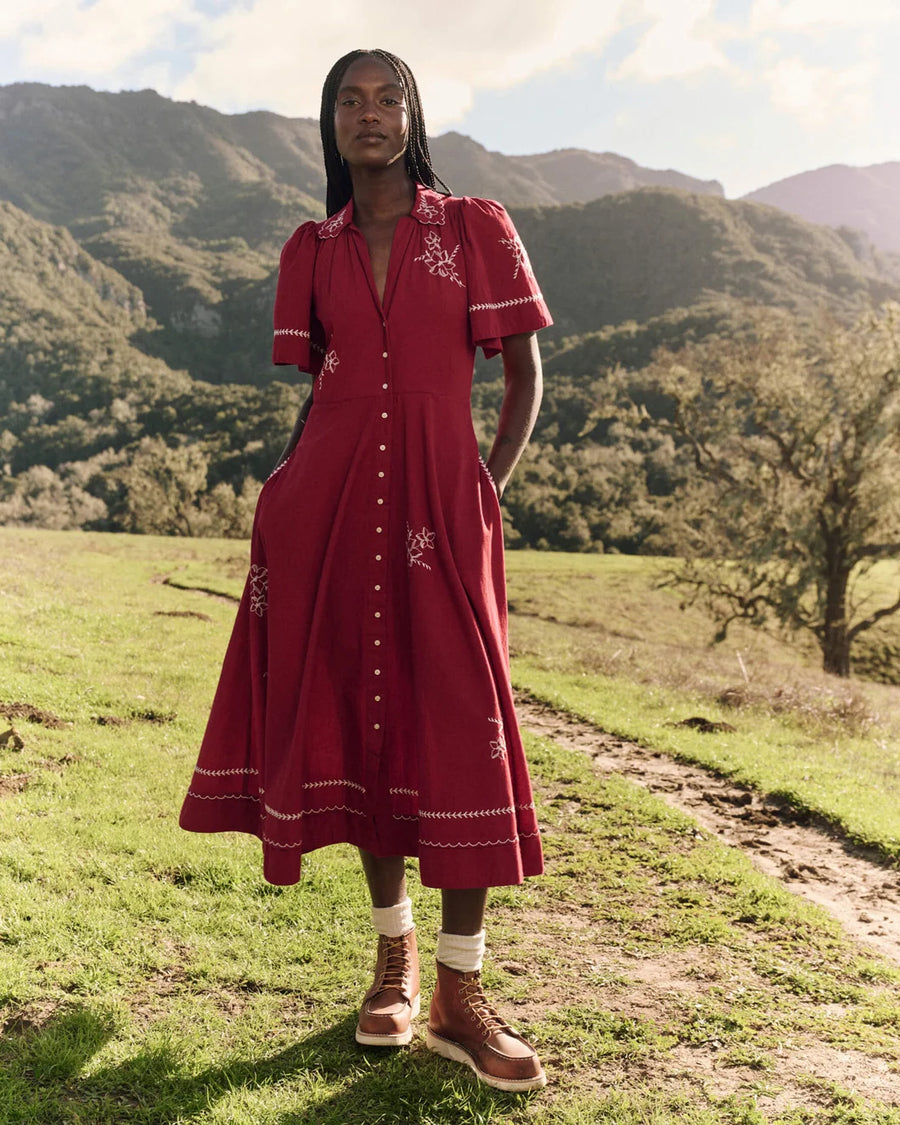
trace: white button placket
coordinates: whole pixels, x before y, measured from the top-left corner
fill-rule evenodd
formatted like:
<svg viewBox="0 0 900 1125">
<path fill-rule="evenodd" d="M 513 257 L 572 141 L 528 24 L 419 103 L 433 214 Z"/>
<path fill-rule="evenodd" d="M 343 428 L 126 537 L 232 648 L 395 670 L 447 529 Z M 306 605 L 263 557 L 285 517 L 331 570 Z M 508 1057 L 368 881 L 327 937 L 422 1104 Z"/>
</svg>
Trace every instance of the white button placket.
<svg viewBox="0 0 900 1125">
<path fill-rule="evenodd" d="M 374 498 L 369 515 L 373 532 L 371 539 L 367 605 L 364 634 L 367 692 L 368 698 L 366 739 L 369 751 L 370 793 L 375 791 L 380 770 L 386 725 L 385 719 L 387 659 L 388 589 L 389 474 L 393 408 L 390 397 L 389 352 L 387 342 L 387 326 L 383 323 L 384 335 L 380 383 L 381 394 L 375 396 L 374 454 L 370 497 Z"/>
</svg>

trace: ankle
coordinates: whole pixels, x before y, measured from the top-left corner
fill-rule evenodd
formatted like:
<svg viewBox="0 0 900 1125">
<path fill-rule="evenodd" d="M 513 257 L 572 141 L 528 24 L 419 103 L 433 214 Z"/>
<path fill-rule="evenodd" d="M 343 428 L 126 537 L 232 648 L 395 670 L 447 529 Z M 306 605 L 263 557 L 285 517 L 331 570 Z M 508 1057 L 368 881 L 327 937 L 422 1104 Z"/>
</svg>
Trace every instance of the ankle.
<svg viewBox="0 0 900 1125">
<path fill-rule="evenodd" d="M 371 911 L 372 923 L 375 930 L 379 935 L 391 938 L 397 938 L 403 936 L 414 929 L 411 899 L 407 897 L 400 902 L 388 907 L 379 908 L 372 906 Z"/>
<path fill-rule="evenodd" d="M 485 930 L 473 935 L 461 935 L 446 933 L 441 929 L 438 935 L 436 958 L 440 963 L 453 970 L 464 973 L 481 971 L 485 950 Z"/>
</svg>

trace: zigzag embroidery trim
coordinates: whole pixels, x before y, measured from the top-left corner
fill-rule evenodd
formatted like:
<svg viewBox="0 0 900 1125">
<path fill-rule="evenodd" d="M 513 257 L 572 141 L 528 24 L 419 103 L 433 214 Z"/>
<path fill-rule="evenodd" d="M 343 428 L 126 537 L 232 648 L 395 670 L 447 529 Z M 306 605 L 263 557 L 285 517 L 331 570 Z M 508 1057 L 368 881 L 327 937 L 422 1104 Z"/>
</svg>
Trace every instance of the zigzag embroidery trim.
<svg viewBox="0 0 900 1125">
<path fill-rule="evenodd" d="M 345 811 L 365 817 L 366 813 L 361 810 L 355 809 L 345 805 L 335 805 L 314 809 L 302 810 L 296 813 L 283 813 L 276 810 L 267 805 L 264 805 L 265 812 L 278 820 L 287 821 L 295 821 L 307 816 L 336 811 Z"/>
<path fill-rule="evenodd" d="M 347 779 L 330 779 L 304 783 L 303 782 L 302 789 L 314 789 L 335 786 L 345 786 L 362 792 L 366 792 L 365 786 Z"/>
<path fill-rule="evenodd" d="M 418 821 L 419 818 L 416 816 L 393 814 L 393 819 L 397 820 L 406 821 Z"/>
<path fill-rule="evenodd" d="M 447 848 L 493 847 L 516 843 L 521 840 L 531 838 L 540 835 L 539 831 L 531 833 L 518 835 L 508 839 L 489 841 L 446 843 L 441 843 L 420 839 L 418 842 L 420 846 Z"/>
<path fill-rule="evenodd" d="M 310 339 L 310 331 L 293 328 L 282 328 L 274 330 L 274 336 L 289 336 L 298 337 Z"/>
<path fill-rule="evenodd" d="M 418 792 L 416 789 L 408 788 L 393 788 L 393 787 L 388 790 L 391 795 L 401 795 L 418 796 Z"/>
<path fill-rule="evenodd" d="M 498 310 L 532 302 L 540 301 L 544 300 L 541 293 L 537 293 L 530 295 L 516 298 L 494 303 L 479 303 L 469 306 L 469 312 Z"/>
<path fill-rule="evenodd" d="M 189 789 L 188 795 L 194 798 L 203 800 L 212 799 L 216 800 L 223 799 L 248 799 L 253 801 L 259 803 L 259 797 L 254 796 L 247 794 L 201 794 Z"/>
<path fill-rule="evenodd" d="M 294 848 L 303 847 L 304 845 L 302 841 L 299 842 L 287 843 L 276 841 L 267 836 L 263 835 L 262 840 L 264 843 L 274 847 L 283 848 Z"/>
<path fill-rule="evenodd" d="M 233 775 L 257 775 L 259 771 L 255 768 L 230 768 L 209 770 L 198 766 L 194 772 L 199 775 L 214 777 L 219 777 Z"/>
<path fill-rule="evenodd" d="M 532 810 L 536 807 L 533 802 L 529 804 L 510 806 L 484 810 L 438 812 L 440 811 L 420 811 L 418 815 L 422 818 L 449 819 L 465 819 L 508 814 L 520 810 Z"/>
</svg>

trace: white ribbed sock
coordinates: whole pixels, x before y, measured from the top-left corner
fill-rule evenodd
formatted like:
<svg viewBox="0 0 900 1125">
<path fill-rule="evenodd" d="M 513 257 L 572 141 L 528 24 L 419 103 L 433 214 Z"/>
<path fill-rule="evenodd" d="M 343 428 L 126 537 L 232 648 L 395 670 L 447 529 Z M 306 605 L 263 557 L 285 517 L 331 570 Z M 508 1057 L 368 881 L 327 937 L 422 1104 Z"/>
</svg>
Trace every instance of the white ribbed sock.
<svg viewBox="0 0 900 1125">
<path fill-rule="evenodd" d="M 481 970 L 485 949 L 485 930 L 473 935 L 459 935 L 446 933 L 440 930 L 438 936 L 436 959 L 443 964 L 459 972 L 472 972 Z"/>
<path fill-rule="evenodd" d="M 372 907 L 371 911 L 373 927 L 379 935 L 395 938 L 404 935 L 414 928 L 411 899 L 407 897 L 399 903 L 390 907 L 380 908 Z"/>
</svg>

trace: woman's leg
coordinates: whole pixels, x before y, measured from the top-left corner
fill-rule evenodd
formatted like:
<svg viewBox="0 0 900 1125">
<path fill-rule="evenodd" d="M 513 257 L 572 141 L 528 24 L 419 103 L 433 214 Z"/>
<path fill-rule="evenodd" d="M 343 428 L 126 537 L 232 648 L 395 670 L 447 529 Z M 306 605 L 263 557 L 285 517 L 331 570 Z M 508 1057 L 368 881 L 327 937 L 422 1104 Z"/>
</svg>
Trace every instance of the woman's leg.
<svg viewBox="0 0 900 1125">
<path fill-rule="evenodd" d="M 477 935 L 483 930 L 487 893 L 487 888 L 473 888 L 475 889 L 442 890 L 442 931 L 447 934 L 464 935 Z"/>
<path fill-rule="evenodd" d="M 403 856 L 378 857 L 367 851 L 359 850 L 372 904 L 372 921 L 378 936 L 378 949 L 374 981 L 364 997 L 355 1036 L 359 1043 L 377 1046 L 398 1046 L 410 1043 L 412 1036 L 411 1022 L 419 1012 L 419 975 L 415 931 L 405 877 L 405 861 Z"/>
<path fill-rule="evenodd" d="M 390 907 L 400 903 L 407 897 L 404 856 L 378 857 L 360 847 L 359 852 L 367 882 L 372 905 L 376 908 Z"/>
<path fill-rule="evenodd" d="M 485 946 L 484 921 L 487 890 L 476 889 L 442 890 L 442 928 L 438 938 L 437 957 L 437 982 L 430 1009 L 427 1046 L 443 1056 L 470 1066 L 482 1081 L 496 1088 L 511 1091 L 524 1091 L 545 1086 L 546 1079 L 535 1050 L 497 1011 L 484 995 L 480 973 Z"/>
</svg>

